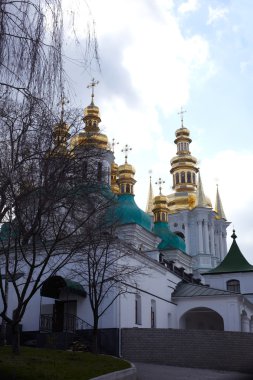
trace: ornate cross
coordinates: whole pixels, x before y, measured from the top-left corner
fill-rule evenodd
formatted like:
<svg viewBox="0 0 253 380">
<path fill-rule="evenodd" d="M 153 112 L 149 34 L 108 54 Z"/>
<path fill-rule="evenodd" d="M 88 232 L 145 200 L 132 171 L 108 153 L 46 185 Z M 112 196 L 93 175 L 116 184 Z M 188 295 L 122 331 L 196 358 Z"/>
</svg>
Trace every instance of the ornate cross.
<svg viewBox="0 0 253 380">
<path fill-rule="evenodd" d="M 93 103 L 94 95 L 94 88 L 97 84 L 98 86 L 99 81 L 95 81 L 94 77 L 89 85 L 87 85 L 87 88 L 91 88 L 92 90 L 92 92 L 91 96 L 92 100 L 91 103 Z"/>
<path fill-rule="evenodd" d="M 115 142 L 115 138 L 113 138 L 112 141 L 111 145 L 112 147 L 112 151 L 114 154 L 115 150 L 115 145 L 118 145 L 119 143 L 120 142 Z"/>
<path fill-rule="evenodd" d="M 162 189 L 162 184 L 166 183 L 164 182 L 166 181 L 163 181 L 160 177 L 157 182 L 154 183 L 158 185 L 159 185 L 159 195 L 162 195 L 162 191 L 161 193 Z"/>
<path fill-rule="evenodd" d="M 183 125 L 183 114 L 187 112 L 185 109 L 184 111 L 182 106 L 181 109 L 181 111 L 177 113 L 180 115 L 181 115 L 181 128 L 185 127 Z"/>
<path fill-rule="evenodd" d="M 132 150 L 133 149 L 126 144 L 125 146 L 121 151 L 121 152 L 125 152 L 125 165 L 127 163 L 128 153 L 128 152 Z"/>
</svg>

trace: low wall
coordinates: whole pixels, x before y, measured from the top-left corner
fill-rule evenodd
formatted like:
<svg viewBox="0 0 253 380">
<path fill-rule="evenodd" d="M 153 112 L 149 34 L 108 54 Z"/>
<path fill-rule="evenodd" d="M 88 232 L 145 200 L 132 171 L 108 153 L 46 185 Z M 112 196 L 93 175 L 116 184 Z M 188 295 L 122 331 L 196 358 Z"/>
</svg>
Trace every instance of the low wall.
<svg viewBox="0 0 253 380">
<path fill-rule="evenodd" d="M 122 353 L 123 357 L 133 362 L 143 362 L 164 364 L 175 366 L 203 368 L 237 371 L 249 373 L 253 373 L 253 333 L 247 333 L 229 332 L 205 330 L 186 330 L 164 329 L 142 329 L 134 328 L 132 329 L 122 329 Z"/>
</svg>

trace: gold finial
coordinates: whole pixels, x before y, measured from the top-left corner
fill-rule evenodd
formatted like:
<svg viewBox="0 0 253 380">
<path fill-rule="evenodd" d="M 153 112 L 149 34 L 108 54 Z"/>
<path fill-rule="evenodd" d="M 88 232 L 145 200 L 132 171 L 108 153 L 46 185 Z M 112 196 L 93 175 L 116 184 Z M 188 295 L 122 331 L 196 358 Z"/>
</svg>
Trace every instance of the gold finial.
<svg viewBox="0 0 253 380">
<path fill-rule="evenodd" d="M 157 182 L 154 183 L 158 185 L 159 185 L 159 195 L 162 195 L 162 191 L 161 193 L 162 189 L 162 184 L 166 183 L 164 182 L 166 181 L 163 181 L 160 177 Z"/>
<path fill-rule="evenodd" d="M 57 105 L 57 106 L 61 106 L 61 122 L 63 122 L 64 110 L 65 112 L 64 106 L 67 104 L 69 104 L 69 100 L 63 95 L 62 95 L 58 104 Z"/>
<path fill-rule="evenodd" d="M 184 127 L 183 122 L 183 114 L 187 112 L 185 109 L 184 111 L 182 106 L 181 109 L 181 111 L 177 113 L 179 114 L 177 115 L 181 115 L 181 128 L 183 128 Z"/>
<path fill-rule="evenodd" d="M 132 150 L 133 149 L 126 144 L 125 146 L 121 151 L 121 152 L 125 152 L 125 164 L 127 164 L 128 152 Z"/>
<path fill-rule="evenodd" d="M 91 104 L 94 104 L 93 99 L 94 101 L 94 88 L 97 84 L 98 86 L 99 81 L 95 81 L 94 77 L 89 85 L 87 85 L 87 88 L 91 88 L 92 89 L 91 98 Z"/>
<path fill-rule="evenodd" d="M 115 145 L 118 145 L 119 143 L 120 142 L 115 142 L 115 138 L 113 138 L 112 141 L 111 145 L 113 154 L 115 151 Z"/>
<path fill-rule="evenodd" d="M 150 175 L 150 182 L 151 184 L 152 175 L 152 171 L 151 168 L 148 172 Z"/>
</svg>

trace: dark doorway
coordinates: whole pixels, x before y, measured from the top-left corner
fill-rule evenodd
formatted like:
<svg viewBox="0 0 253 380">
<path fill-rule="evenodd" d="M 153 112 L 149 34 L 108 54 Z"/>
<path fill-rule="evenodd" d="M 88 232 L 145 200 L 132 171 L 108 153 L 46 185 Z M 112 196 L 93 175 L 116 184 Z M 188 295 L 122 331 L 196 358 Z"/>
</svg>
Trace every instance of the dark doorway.
<svg viewBox="0 0 253 380">
<path fill-rule="evenodd" d="M 64 302 L 60 301 L 55 301 L 55 303 L 53 307 L 53 315 L 52 328 L 53 332 L 62 332 L 64 327 Z"/>
</svg>

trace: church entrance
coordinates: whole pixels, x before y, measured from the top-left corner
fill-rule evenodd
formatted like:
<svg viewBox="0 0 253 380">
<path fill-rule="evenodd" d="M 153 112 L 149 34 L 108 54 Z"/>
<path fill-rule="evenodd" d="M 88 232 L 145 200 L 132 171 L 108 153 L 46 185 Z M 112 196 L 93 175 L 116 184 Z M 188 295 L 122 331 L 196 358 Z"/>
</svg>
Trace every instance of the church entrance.
<svg viewBox="0 0 253 380">
<path fill-rule="evenodd" d="M 209 308 L 204 307 L 195 308 L 191 309 L 184 314 L 180 319 L 179 328 L 190 330 L 196 329 L 199 330 L 217 330 L 224 331 L 224 322 L 222 317 L 215 311 Z"/>
</svg>

